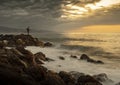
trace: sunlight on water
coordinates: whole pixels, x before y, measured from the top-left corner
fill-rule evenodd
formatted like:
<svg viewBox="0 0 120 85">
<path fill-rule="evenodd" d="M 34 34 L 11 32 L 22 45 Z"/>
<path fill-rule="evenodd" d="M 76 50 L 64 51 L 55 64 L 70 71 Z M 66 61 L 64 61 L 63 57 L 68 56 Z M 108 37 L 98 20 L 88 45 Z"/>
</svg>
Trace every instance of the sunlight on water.
<svg viewBox="0 0 120 85">
<path fill-rule="evenodd" d="M 80 34 L 65 34 L 65 36 L 73 40 L 66 41 L 64 44 L 66 45 L 75 46 L 84 46 L 91 47 L 91 50 L 93 46 L 95 49 L 95 50 L 99 50 L 96 48 L 101 48 L 105 51 L 109 53 L 113 53 L 110 55 L 114 54 L 113 56 L 117 57 L 119 56 L 120 44 L 119 45 L 120 41 L 120 34 L 118 33 L 99 33 L 101 34 L 95 33 L 80 33 L 82 34 L 78 33 Z"/>
</svg>

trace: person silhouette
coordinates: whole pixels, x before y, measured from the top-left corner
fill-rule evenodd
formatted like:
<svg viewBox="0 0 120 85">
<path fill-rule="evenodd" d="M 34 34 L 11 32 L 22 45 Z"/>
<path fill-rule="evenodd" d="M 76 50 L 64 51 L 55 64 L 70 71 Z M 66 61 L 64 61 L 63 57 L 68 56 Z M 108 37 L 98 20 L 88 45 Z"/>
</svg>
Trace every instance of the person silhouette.
<svg viewBox="0 0 120 85">
<path fill-rule="evenodd" d="M 29 26 L 25 29 L 27 30 L 27 35 L 29 35 L 30 31 L 30 27 Z"/>
</svg>

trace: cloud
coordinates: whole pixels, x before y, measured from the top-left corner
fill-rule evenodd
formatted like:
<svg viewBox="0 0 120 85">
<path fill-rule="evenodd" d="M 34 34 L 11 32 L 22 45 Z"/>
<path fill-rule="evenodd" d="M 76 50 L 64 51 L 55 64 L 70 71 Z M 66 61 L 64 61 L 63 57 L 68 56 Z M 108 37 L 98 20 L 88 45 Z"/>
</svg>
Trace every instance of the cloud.
<svg viewBox="0 0 120 85">
<path fill-rule="evenodd" d="M 108 8 L 109 9 L 104 8 L 103 10 L 94 11 L 96 12 L 91 16 L 84 18 L 78 18 L 75 20 L 68 20 L 66 19 L 62 20 L 61 17 L 64 13 L 63 12 L 63 6 L 71 4 L 76 6 L 76 5 L 84 8 L 84 5 L 92 3 L 90 4 L 93 4 L 98 2 L 101 0 L 0 0 L 0 25 L 7 26 L 5 25 L 12 27 L 12 26 L 15 27 L 19 28 L 19 27 L 23 28 L 27 26 L 28 25 L 30 25 L 36 29 L 41 29 L 54 30 L 59 32 L 65 30 L 67 30 L 79 27 L 83 27 L 88 25 L 99 24 L 119 24 L 120 22 L 119 18 L 118 18 L 120 13 L 119 6 L 118 7 Z M 75 10 L 73 9 L 74 10 L 69 10 L 71 11 Z"/>
</svg>

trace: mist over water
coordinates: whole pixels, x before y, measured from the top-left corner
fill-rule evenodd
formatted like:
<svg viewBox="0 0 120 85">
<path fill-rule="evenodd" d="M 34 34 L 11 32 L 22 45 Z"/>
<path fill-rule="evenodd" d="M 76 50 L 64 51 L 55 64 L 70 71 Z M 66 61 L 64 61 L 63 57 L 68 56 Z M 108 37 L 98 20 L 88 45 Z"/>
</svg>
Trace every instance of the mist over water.
<svg viewBox="0 0 120 85">
<path fill-rule="evenodd" d="M 96 33 L 82 33 L 78 34 L 54 34 L 56 35 L 50 34 L 39 34 L 39 39 L 41 40 L 53 42 L 53 43 L 55 46 L 51 48 L 30 47 L 27 47 L 27 50 L 28 49 L 34 53 L 41 51 L 41 52 L 45 53 L 47 57 L 54 59 L 56 61 L 50 62 L 46 62 L 45 65 L 48 68 L 52 70 L 59 71 L 63 70 L 68 72 L 73 71 L 83 72 L 84 73 L 93 75 L 96 74 L 102 73 L 106 73 L 110 79 L 111 79 L 116 83 L 120 81 L 120 63 L 119 65 L 120 59 L 119 53 L 120 47 L 120 43 L 119 45 L 120 39 L 120 34 L 118 33 Z M 83 53 L 96 60 L 100 60 L 104 62 L 106 64 L 100 65 L 94 64 L 79 60 L 80 57 Z M 70 58 L 70 55 L 76 55 L 78 59 L 74 59 Z M 61 60 L 60 61 L 59 56 L 63 56 L 65 59 L 66 60 Z M 108 82 L 103 85 L 113 85 L 115 84 L 111 83 Z M 50 36 L 45 36 L 45 35 L 49 35 Z"/>
<path fill-rule="evenodd" d="M 115 58 L 119 60 L 120 58 L 119 54 L 120 47 L 119 42 L 120 44 L 120 33 L 82 33 L 76 34 L 68 33 L 70 34 L 63 33 L 65 34 L 58 34 L 52 35 L 54 34 L 47 34 L 47 37 L 46 35 L 45 37 L 46 34 L 42 35 L 42 37 L 40 33 L 40 37 L 41 41 L 42 39 L 46 41 L 50 41 L 56 43 L 54 44 L 59 44 L 60 48 L 62 48 L 70 50 L 75 50 L 79 52 L 83 52 L 90 55 L 95 56 L 101 57 L 102 55 L 102 57 L 111 58 L 111 59 Z"/>
</svg>

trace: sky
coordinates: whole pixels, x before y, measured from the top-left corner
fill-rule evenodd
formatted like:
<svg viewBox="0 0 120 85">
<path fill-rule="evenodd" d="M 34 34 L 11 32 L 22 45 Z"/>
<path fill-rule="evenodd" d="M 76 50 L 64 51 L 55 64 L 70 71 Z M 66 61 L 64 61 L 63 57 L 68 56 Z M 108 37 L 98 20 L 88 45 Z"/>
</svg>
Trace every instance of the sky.
<svg viewBox="0 0 120 85">
<path fill-rule="evenodd" d="M 0 0 L 0 26 L 10 27 L 18 29 L 24 29 L 28 26 L 30 26 L 31 29 L 43 30 L 47 30 L 54 31 L 59 33 L 64 32 L 71 32 L 69 33 L 76 32 L 120 32 L 120 0 Z"/>
</svg>

